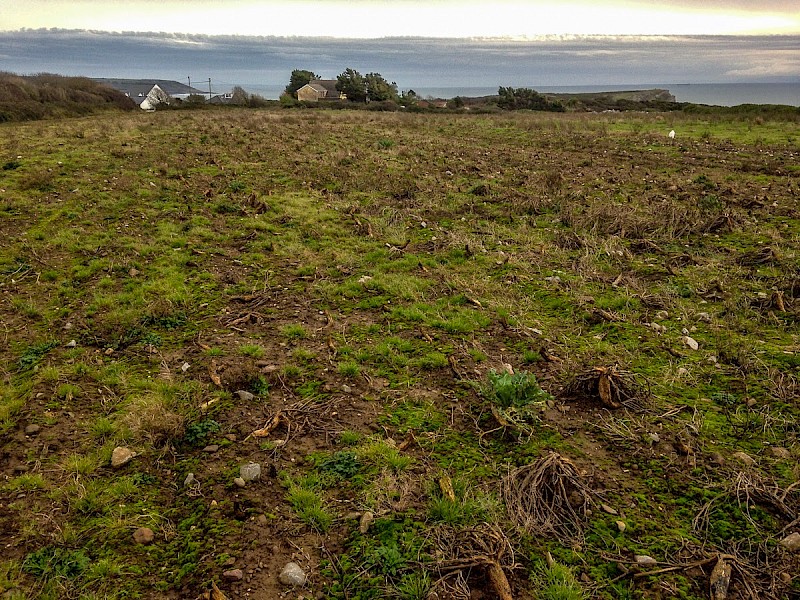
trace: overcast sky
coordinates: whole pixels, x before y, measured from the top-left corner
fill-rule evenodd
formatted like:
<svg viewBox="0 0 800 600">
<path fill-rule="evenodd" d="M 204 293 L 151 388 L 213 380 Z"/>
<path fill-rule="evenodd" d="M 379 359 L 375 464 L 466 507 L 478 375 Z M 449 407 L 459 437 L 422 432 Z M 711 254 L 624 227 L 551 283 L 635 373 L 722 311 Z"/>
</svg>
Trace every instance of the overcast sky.
<svg viewBox="0 0 800 600">
<path fill-rule="evenodd" d="M 53 0 L 0 0 L 0 30 L 11 31 L 23 28 L 56 28 L 122 31 L 281 36 L 328 36 L 348 38 L 372 38 L 390 36 L 416 36 L 446 38 L 481 37 L 525 37 L 553 34 L 663 34 L 667 35 L 706 34 L 713 35 L 800 34 L 800 0 L 617 0 L 600 2 L 585 0 L 506 0 L 484 1 L 462 0 Z"/>
<path fill-rule="evenodd" d="M 751 82 L 800 82 L 800 0 L 618 0 L 597 3 L 586 0 L 499 0 L 491 2 L 439 0 L 0 0 L 0 70 L 21 73 L 47 72 L 98 77 L 135 77 L 201 81 L 212 78 L 221 84 L 285 85 L 292 68 L 303 68 L 332 79 L 348 66 L 365 72 L 379 72 L 402 87 L 544 86 Z"/>
</svg>

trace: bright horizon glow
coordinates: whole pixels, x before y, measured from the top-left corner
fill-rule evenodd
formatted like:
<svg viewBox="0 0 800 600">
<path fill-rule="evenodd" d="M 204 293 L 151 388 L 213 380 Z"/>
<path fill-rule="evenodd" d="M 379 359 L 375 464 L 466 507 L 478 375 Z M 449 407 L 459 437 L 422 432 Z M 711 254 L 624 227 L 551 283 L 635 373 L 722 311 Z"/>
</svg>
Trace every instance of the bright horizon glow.
<svg viewBox="0 0 800 600">
<path fill-rule="evenodd" d="M 48 28 L 204 34 L 215 35 L 307 36 L 353 38 L 412 37 L 459 38 L 501 38 L 522 39 L 553 35 L 747 35 L 800 33 L 800 9 L 751 10 L 720 8 L 697 9 L 666 2 L 655 6 L 620 2 L 599 4 L 577 0 L 568 4 L 541 1 L 527 2 L 516 0 L 495 3 L 436 1 L 353 2 L 324 0 L 253 2 L 199 0 L 192 2 L 133 0 L 122 4 L 111 1 L 25 0 L 25 10 L 11 10 L 12 0 L 0 0 L 0 30 Z"/>
</svg>

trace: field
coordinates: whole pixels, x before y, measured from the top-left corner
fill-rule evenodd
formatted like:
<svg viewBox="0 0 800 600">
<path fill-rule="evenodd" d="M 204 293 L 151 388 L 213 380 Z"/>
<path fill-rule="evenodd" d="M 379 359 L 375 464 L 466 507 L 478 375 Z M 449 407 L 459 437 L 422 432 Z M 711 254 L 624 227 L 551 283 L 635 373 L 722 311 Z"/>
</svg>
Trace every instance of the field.
<svg viewBox="0 0 800 600">
<path fill-rule="evenodd" d="M 307 598 L 366 599 L 797 598 L 800 594 L 800 479 L 798 431 L 800 412 L 800 124 L 797 119 L 670 114 L 416 114 L 340 111 L 231 109 L 106 115 L 0 126 L 0 596 L 4 598 Z M 277 577 L 288 562 L 299 564 L 307 581 L 294 589 Z"/>
</svg>

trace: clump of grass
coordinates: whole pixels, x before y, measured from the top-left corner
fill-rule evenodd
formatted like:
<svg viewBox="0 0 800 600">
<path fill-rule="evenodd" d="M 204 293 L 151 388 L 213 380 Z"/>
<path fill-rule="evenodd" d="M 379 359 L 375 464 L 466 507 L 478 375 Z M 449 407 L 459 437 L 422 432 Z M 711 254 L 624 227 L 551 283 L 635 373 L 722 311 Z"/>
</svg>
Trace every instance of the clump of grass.
<svg viewBox="0 0 800 600">
<path fill-rule="evenodd" d="M 257 359 L 264 357 L 264 350 L 261 346 L 254 344 L 245 344 L 239 347 L 239 351 L 242 355 Z"/>
<path fill-rule="evenodd" d="M 532 579 L 536 590 L 535 597 L 539 600 L 584 600 L 587 596 L 569 567 L 555 562 L 551 558 L 548 565 L 539 566 L 533 575 Z"/>
<path fill-rule="evenodd" d="M 357 377 L 360 373 L 361 369 L 360 365 L 356 362 L 351 360 L 340 362 L 337 369 L 340 375 L 350 379 Z"/>
<path fill-rule="evenodd" d="M 289 340 L 294 341 L 304 339 L 308 337 L 308 333 L 305 327 L 301 324 L 288 324 L 280 328 L 281 334 Z"/>
<path fill-rule="evenodd" d="M 287 494 L 287 499 L 301 520 L 313 529 L 319 532 L 324 532 L 328 530 L 333 522 L 333 516 L 324 508 L 321 495 L 306 481 L 290 482 Z"/>
<path fill-rule="evenodd" d="M 184 433 L 185 416 L 176 411 L 171 400 L 163 394 L 154 392 L 136 398 L 129 406 L 127 411 L 122 420 L 124 425 L 129 428 L 134 439 L 145 440 L 155 446 L 161 446 L 170 440 L 179 438 Z"/>
</svg>

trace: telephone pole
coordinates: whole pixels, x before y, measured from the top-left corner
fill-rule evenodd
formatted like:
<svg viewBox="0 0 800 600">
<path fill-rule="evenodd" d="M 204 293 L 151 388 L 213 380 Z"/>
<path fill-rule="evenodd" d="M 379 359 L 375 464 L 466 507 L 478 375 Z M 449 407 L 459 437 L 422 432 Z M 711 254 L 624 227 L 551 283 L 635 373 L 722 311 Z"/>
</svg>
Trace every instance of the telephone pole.
<svg viewBox="0 0 800 600">
<path fill-rule="evenodd" d="M 211 82 L 211 78 L 208 79 L 209 91 L 209 101 L 211 100 L 212 94 Z"/>
</svg>

